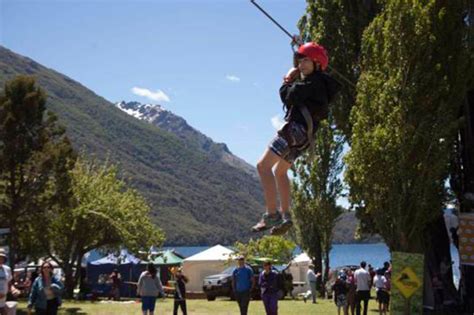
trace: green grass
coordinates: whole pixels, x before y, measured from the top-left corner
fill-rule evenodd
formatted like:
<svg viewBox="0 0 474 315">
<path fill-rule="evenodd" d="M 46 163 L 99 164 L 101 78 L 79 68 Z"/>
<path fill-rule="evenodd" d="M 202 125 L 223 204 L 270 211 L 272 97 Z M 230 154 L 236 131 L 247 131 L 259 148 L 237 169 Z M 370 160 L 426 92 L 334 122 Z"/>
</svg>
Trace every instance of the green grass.
<svg viewBox="0 0 474 315">
<path fill-rule="evenodd" d="M 108 303 L 102 302 L 83 302 L 65 301 L 59 314 L 64 315 L 76 314 L 79 315 L 89 314 L 100 315 L 126 315 L 141 314 L 141 303 L 135 302 L 130 304 L 126 302 L 112 302 Z M 337 314 L 337 308 L 332 300 L 327 300 L 319 299 L 317 304 L 305 303 L 301 300 L 291 300 L 287 299 L 279 302 L 279 315 L 287 315 L 294 314 L 299 315 L 318 314 Z M 237 302 L 226 299 L 219 299 L 212 302 L 204 300 L 187 300 L 188 310 L 188 315 L 205 315 L 209 314 L 216 315 L 240 315 Z M 155 315 L 166 314 L 172 314 L 173 308 L 173 299 L 157 300 Z M 261 301 L 251 301 L 249 309 L 249 314 L 254 315 L 265 315 L 264 307 Z M 376 301 L 372 299 L 369 304 L 369 314 L 378 314 Z M 26 303 L 21 301 L 17 315 L 26 315 Z"/>
</svg>

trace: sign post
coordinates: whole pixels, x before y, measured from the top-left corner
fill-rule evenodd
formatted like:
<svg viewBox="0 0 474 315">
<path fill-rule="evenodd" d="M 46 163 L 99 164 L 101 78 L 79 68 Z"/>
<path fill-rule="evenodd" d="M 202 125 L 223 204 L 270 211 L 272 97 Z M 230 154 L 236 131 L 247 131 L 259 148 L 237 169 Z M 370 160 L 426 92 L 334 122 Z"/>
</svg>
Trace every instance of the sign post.
<svg viewBox="0 0 474 315">
<path fill-rule="evenodd" d="M 409 315 L 422 314 L 422 298 L 423 276 L 424 256 L 421 254 L 413 254 L 409 253 L 393 252 L 392 255 L 393 266 L 392 273 L 392 282 L 395 286 L 392 286 L 392 297 L 390 305 L 390 312 L 394 315 Z"/>
</svg>

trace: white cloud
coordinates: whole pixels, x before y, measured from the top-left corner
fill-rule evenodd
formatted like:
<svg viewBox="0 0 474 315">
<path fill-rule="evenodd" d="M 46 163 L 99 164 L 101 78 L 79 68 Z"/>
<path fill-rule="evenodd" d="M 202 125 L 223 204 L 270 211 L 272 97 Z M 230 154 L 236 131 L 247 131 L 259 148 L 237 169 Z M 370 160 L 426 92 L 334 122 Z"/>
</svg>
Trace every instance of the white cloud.
<svg viewBox="0 0 474 315">
<path fill-rule="evenodd" d="M 161 90 L 156 90 L 158 91 L 154 92 L 148 89 L 144 88 L 137 87 L 133 87 L 131 90 L 133 94 L 140 96 L 145 97 L 151 100 L 161 102 L 170 102 L 170 98 Z"/>
<path fill-rule="evenodd" d="M 276 115 L 271 118 L 271 122 L 273 127 L 278 130 L 283 126 L 285 122 L 280 116 L 281 115 Z"/>
<path fill-rule="evenodd" d="M 234 75 L 226 75 L 226 79 L 233 82 L 240 82 L 240 78 Z"/>
</svg>

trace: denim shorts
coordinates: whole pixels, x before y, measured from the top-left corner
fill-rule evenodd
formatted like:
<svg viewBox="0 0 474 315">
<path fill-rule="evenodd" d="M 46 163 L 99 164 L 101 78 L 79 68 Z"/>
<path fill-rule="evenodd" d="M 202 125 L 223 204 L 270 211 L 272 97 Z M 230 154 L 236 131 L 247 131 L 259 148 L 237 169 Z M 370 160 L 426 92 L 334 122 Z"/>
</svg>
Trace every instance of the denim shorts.
<svg viewBox="0 0 474 315">
<path fill-rule="evenodd" d="M 154 311 L 156 302 L 156 297 L 154 296 L 142 296 L 142 311 L 146 311 L 148 310 L 152 312 Z"/>
<path fill-rule="evenodd" d="M 269 147 L 274 153 L 288 162 L 292 163 L 307 149 L 309 145 L 308 136 L 306 128 L 303 124 L 293 121 L 289 121 L 279 130 L 276 137 L 270 142 Z M 317 131 L 317 124 L 315 124 L 313 132 Z"/>
</svg>

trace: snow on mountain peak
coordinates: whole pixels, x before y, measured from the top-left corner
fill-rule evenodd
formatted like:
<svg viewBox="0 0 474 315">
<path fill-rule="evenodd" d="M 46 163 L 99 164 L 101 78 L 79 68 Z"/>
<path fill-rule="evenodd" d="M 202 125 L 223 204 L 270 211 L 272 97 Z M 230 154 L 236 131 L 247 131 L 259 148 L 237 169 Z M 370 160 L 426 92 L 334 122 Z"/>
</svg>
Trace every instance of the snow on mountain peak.
<svg viewBox="0 0 474 315">
<path fill-rule="evenodd" d="M 120 109 L 130 115 L 141 120 L 145 120 L 151 122 L 158 118 L 160 114 L 166 111 L 161 105 L 157 104 L 142 104 L 138 102 L 128 102 L 122 101 L 115 104 Z"/>
</svg>

